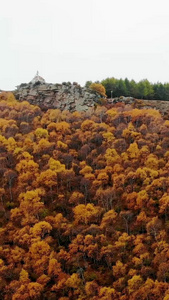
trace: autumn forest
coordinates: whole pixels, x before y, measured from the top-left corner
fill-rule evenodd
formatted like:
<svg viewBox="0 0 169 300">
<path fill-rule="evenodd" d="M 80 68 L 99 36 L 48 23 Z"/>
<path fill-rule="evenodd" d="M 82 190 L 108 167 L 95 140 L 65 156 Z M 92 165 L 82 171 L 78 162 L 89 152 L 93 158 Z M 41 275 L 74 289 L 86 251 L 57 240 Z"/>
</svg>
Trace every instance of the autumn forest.
<svg viewBox="0 0 169 300">
<path fill-rule="evenodd" d="M 20 102 L 15 99 L 12 93 L 0 93 L 0 287 L 0 299 L 9 300 L 112 300 L 169 300 L 169 116 L 164 118 L 156 109 L 135 108 L 133 104 L 118 103 L 95 107 L 87 112 L 71 112 L 51 109 L 45 111 L 24 101 Z"/>
</svg>

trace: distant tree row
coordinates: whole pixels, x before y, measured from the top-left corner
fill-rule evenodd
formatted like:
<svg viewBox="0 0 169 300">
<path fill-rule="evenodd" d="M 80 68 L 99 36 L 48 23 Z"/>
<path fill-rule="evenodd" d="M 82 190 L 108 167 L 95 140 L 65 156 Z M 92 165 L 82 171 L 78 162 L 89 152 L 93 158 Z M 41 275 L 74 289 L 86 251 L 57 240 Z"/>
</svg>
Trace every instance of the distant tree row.
<svg viewBox="0 0 169 300">
<path fill-rule="evenodd" d="M 123 81 L 123 79 L 117 79 L 113 77 L 111 78 L 107 78 L 103 80 L 100 83 L 105 87 L 107 97 L 110 98 L 112 97 L 129 96 L 140 99 L 159 100 L 169 100 L 169 83 L 165 83 L 163 84 L 159 82 L 154 84 L 145 79 L 142 80 L 137 83 L 136 81 L 132 80 L 128 80 L 126 77 Z M 87 80 L 86 85 L 88 87 L 90 86 L 92 82 Z"/>
</svg>

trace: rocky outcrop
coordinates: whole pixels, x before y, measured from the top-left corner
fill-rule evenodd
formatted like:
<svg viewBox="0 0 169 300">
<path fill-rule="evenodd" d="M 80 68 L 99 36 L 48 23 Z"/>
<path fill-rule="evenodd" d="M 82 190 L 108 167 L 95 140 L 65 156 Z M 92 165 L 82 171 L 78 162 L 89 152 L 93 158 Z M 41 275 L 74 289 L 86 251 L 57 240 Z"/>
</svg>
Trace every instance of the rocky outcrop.
<svg viewBox="0 0 169 300">
<path fill-rule="evenodd" d="M 136 99 L 132 97 L 128 97 L 127 95 L 127 97 L 123 96 L 119 96 L 121 97 L 111 98 L 107 99 L 107 103 L 112 104 L 113 102 L 113 104 L 121 102 L 126 104 L 130 104 L 134 103 Z"/>
<path fill-rule="evenodd" d="M 71 84 L 72 83 L 53 84 L 38 82 L 34 84 L 31 82 L 27 84 L 21 84 L 14 92 L 15 97 L 20 101 L 24 101 L 25 100 L 34 105 L 39 105 L 43 110 L 52 109 L 68 110 L 72 112 L 75 111 L 86 111 L 89 107 L 93 107 L 97 103 L 98 103 L 101 98 L 99 94 L 87 88 L 82 88 L 79 84 L 75 83 Z"/>
</svg>

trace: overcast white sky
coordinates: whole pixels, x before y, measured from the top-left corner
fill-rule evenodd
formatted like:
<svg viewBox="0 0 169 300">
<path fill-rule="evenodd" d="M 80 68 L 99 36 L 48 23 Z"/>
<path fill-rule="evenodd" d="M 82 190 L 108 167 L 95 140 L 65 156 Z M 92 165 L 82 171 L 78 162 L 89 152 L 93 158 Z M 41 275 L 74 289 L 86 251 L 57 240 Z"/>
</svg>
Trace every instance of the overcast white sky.
<svg viewBox="0 0 169 300">
<path fill-rule="evenodd" d="M 25 82 L 29 82 L 34 76 L 38 69 L 40 75 L 48 82 L 59 83 L 65 81 L 75 81 L 83 85 L 88 80 L 96 81 L 109 77 L 133 79 L 137 81 L 147 78 L 150 82 L 169 82 L 169 2 L 165 0 L 158 1 L 154 0 L 142 0 L 140 1 L 132 0 L 31 0 L 0 0 L 0 89 L 9 90 L 14 89 L 16 85 Z"/>
</svg>

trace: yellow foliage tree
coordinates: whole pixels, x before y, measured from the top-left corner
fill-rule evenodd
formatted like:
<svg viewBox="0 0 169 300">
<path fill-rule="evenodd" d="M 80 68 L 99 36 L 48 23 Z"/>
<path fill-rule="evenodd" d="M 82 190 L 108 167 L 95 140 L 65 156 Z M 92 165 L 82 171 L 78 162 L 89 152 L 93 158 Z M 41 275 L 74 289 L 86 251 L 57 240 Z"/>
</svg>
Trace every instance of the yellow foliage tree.
<svg viewBox="0 0 169 300">
<path fill-rule="evenodd" d="M 88 87 L 91 89 L 95 91 L 101 95 L 101 96 L 106 97 L 108 97 L 106 95 L 106 91 L 104 86 L 102 84 L 98 83 L 93 83 Z"/>
<path fill-rule="evenodd" d="M 142 285 L 143 281 L 140 275 L 135 275 L 130 279 L 128 281 L 128 287 L 129 293 L 131 293 L 135 291 Z"/>
<path fill-rule="evenodd" d="M 73 209 L 75 218 L 75 224 L 79 224 L 81 223 L 88 224 L 93 221 L 93 222 L 98 220 L 98 219 L 100 215 L 100 211 L 101 213 L 100 207 L 98 207 L 88 203 L 87 205 L 81 204 L 78 205 Z"/>
<path fill-rule="evenodd" d="M 54 258 L 53 258 L 49 260 L 48 273 L 49 276 L 54 277 L 58 276 L 61 272 L 61 266 L 59 262 Z"/>
</svg>

